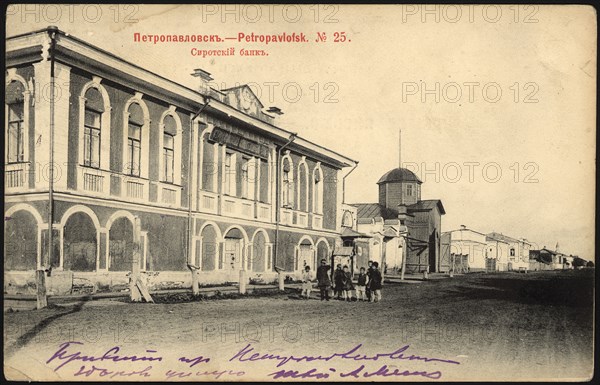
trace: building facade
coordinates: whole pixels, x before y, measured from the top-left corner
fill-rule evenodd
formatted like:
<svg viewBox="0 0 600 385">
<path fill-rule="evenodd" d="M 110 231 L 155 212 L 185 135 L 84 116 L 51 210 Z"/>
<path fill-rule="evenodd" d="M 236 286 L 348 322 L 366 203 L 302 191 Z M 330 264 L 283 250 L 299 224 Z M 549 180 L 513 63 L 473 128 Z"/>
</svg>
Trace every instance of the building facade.
<svg viewBox="0 0 600 385">
<path fill-rule="evenodd" d="M 525 271 L 529 269 L 529 252 L 532 245 L 526 239 L 518 239 L 495 232 L 487 234 L 488 245 L 488 249 L 491 255 L 495 255 L 497 260 L 497 271 Z"/>
<path fill-rule="evenodd" d="M 452 261 L 462 260 L 466 261 L 466 267 L 463 271 L 475 272 L 480 271 L 494 272 L 495 271 L 526 271 L 530 269 L 529 259 L 529 255 L 532 244 L 524 239 L 518 239 L 494 232 L 487 234 L 467 228 L 465 225 L 459 229 L 446 232 L 442 235 L 443 243 L 448 243 Z M 465 267 L 461 265 L 460 268 Z"/>
<path fill-rule="evenodd" d="M 378 181 L 379 195 L 379 203 L 371 203 L 356 204 L 358 211 L 358 231 L 366 234 L 372 237 L 368 243 L 368 259 L 384 263 L 386 269 L 393 272 L 399 270 L 403 263 L 403 258 L 406 258 L 405 264 L 406 272 L 417 273 L 425 271 L 434 272 L 448 271 L 450 263 L 441 253 L 441 216 L 445 214 L 445 210 L 440 200 L 421 200 L 421 180 L 411 171 L 404 168 L 396 168 L 383 175 Z"/>
<path fill-rule="evenodd" d="M 544 246 L 542 249 L 536 250 L 530 250 L 530 257 L 529 261 L 530 265 L 530 270 L 536 271 L 539 270 L 561 270 L 566 268 L 565 263 L 566 256 L 562 254 L 558 249 L 554 251 L 549 249 Z"/>
<path fill-rule="evenodd" d="M 150 288 L 190 287 L 192 270 L 200 275 L 200 284 L 238 282 L 241 270 L 257 281 L 275 279 L 276 269 L 295 274 L 306 264 L 314 267 L 317 259 L 331 256 L 341 231 L 342 191 L 341 177 L 345 168 L 357 165 L 354 160 L 308 141 L 277 126 L 275 121 L 247 85 L 220 91 L 207 87 L 208 73 L 196 71 L 188 86 L 180 85 L 53 28 L 7 38 L 6 68 L 5 177 L 5 292 L 31 292 L 35 269 L 51 270 L 48 280 L 50 294 L 68 291 L 69 282 L 84 282 L 94 290 L 110 289 L 126 284 L 132 267 L 134 248 L 139 248 L 140 266 Z M 141 235 L 139 243 L 134 243 L 134 233 Z"/>
<path fill-rule="evenodd" d="M 488 245 L 485 234 L 468 228 L 462 225 L 460 229 L 449 231 L 443 234 L 444 243 L 448 243 L 452 262 L 460 261 L 460 266 L 463 272 L 467 272 L 486 271 L 490 264 L 494 264 L 488 260 Z M 463 258 L 466 262 L 466 266 L 462 266 Z"/>
</svg>

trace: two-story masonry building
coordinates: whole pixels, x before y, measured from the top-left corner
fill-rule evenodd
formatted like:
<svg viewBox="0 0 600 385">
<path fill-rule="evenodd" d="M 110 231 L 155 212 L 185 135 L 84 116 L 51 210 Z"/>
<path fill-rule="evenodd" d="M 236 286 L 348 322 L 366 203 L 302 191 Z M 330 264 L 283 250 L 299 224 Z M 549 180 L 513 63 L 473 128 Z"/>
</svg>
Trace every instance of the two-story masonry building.
<svg viewBox="0 0 600 385">
<path fill-rule="evenodd" d="M 111 289 L 127 283 L 127 275 L 132 269 L 135 223 L 139 223 L 141 268 L 150 287 L 189 287 L 192 278 L 188 266 L 197 266 L 201 284 L 237 282 L 240 270 L 246 270 L 250 278 L 274 279 L 277 269 L 297 274 L 306 263 L 314 267 L 317 259 L 330 257 L 340 234 L 342 210 L 342 176 L 356 161 L 280 128 L 247 85 L 221 91 L 178 84 L 56 29 L 50 28 L 6 39 L 5 206 L 5 293 L 32 292 L 35 270 L 52 268 L 48 280 L 49 292 L 69 292 L 72 283 L 82 282 L 96 289 Z M 198 70 L 189 83 L 206 81 L 207 74 Z M 49 253 L 50 237 L 54 249 Z"/>
</svg>

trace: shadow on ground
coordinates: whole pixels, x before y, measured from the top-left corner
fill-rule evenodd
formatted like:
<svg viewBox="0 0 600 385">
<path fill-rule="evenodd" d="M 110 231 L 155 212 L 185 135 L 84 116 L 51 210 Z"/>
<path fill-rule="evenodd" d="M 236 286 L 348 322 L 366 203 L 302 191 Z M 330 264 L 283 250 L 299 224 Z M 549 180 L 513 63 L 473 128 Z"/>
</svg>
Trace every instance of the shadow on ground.
<svg viewBox="0 0 600 385">
<path fill-rule="evenodd" d="M 453 297 L 462 297 L 467 300 L 503 300 L 517 303 L 572 307 L 592 307 L 594 294 L 594 278 L 593 271 L 574 271 L 567 275 L 550 272 L 523 274 L 493 274 L 482 276 L 451 288 L 444 293 Z"/>
<path fill-rule="evenodd" d="M 4 350 L 5 357 L 9 357 L 15 354 L 20 349 L 25 346 L 55 321 L 65 316 L 81 311 L 85 303 L 91 299 L 91 297 L 85 297 L 78 303 L 65 309 L 66 311 L 54 314 L 43 319 L 32 328 L 21 336 L 13 343 Z M 62 306 L 50 305 L 49 307 L 57 309 L 58 308 L 62 308 Z"/>
</svg>

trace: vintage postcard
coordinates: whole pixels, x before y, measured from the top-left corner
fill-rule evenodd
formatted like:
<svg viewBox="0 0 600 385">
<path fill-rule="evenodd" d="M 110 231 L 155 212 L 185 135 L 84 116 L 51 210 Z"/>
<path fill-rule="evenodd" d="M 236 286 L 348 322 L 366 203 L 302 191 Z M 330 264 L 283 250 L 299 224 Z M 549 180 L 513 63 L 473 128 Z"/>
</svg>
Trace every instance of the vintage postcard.
<svg viewBox="0 0 600 385">
<path fill-rule="evenodd" d="M 16 4 L 5 5 L 4 290 L 4 376 L 11 380 L 38 381 L 548 381 L 589 381 L 594 375 L 594 320 L 597 34 L 597 10 L 585 5 L 428 5 Z"/>
</svg>

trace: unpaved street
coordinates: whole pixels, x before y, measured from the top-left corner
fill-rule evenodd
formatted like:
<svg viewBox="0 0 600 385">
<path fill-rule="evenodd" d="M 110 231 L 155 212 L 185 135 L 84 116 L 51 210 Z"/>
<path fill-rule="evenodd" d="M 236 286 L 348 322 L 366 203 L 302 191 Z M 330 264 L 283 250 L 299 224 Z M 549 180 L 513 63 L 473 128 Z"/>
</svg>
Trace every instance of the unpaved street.
<svg viewBox="0 0 600 385">
<path fill-rule="evenodd" d="M 384 286 L 382 303 L 343 302 L 339 301 L 321 302 L 314 291 L 312 300 L 300 300 L 290 293 L 244 298 L 181 303 L 134 304 L 107 300 L 68 304 L 39 311 L 26 311 L 5 314 L 5 374 L 28 377 L 130 380 L 179 378 L 191 381 L 213 380 L 292 379 L 359 380 L 479 380 L 588 378 L 592 374 L 593 336 L 593 270 L 553 272 L 474 274 L 410 284 L 389 284 Z M 63 353 L 56 354 L 60 344 L 70 341 L 82 343 L 64 346 Z M 305 358 L 283 360 L 290 355 Z M 135 354 L 140 360 L 125 359 Z"/>
</svg>

